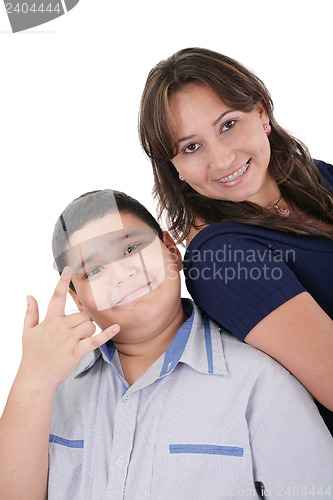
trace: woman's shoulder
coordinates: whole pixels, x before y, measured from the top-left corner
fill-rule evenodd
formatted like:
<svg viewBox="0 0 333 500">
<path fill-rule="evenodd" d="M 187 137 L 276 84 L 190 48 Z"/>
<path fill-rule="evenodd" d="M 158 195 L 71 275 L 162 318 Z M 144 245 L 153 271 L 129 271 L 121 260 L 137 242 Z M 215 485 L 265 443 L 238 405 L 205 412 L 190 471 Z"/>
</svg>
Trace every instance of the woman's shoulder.
<svg viewBox="0 0 333 500">
<path fill-rule="evenodd" d="M 269 246 L 275 243 L 284 247 L 298 248 L 304 250 L 318 252 L 333 252 L 333 240 L 320 237 L 301 235 L 289 232 L 244 223 L 221 221 L 203 227 L 192 233 L 192 237 L 187 247 L 188 254 L 203 247 L 219 247 L 221 243 L 233 245 L 234 243 L 238 247 Z"/>
<path fill-rule="evenodd" d="M 332 165 L 321 160 L 314 160 L 315 163 L 321 175 L 323 182 L 328 188 L 329 190 L 333 192 L 333 165 Z"/>
<path fill-rule="evenodd" d="M 191 227 L 186 242 L 187 248 L 202 244 L 205 241 L 223 236 L 226 237 L 227 235 L 234 236 L 244 234 L 244 235 L 248 234 L 252 236 L 260 236 L 266 233 L 266 229 L 259 226 L 255 226 L 243 223 L 223 221 L 210 224 L 206 224 L 200 221 L 196 220 L 196 227 Z"/>
</svg>

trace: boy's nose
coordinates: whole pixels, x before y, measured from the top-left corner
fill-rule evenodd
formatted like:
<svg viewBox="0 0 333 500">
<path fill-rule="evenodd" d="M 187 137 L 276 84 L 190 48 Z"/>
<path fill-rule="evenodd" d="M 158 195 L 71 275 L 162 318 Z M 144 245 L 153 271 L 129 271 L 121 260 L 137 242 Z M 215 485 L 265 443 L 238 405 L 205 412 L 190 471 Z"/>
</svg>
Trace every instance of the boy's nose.
<svg viewBox="0 0 333 500">
<path fill-rule="evenodd" d="M 130 261 L 130 259 L 123 259 L 121 260 L 110 264 L 109 269 L 110 277 L 112 285 L 116 287 L 119 286 L 127 280 L 136 275 L 136 269 L 134 265 Z"/>
</svg>

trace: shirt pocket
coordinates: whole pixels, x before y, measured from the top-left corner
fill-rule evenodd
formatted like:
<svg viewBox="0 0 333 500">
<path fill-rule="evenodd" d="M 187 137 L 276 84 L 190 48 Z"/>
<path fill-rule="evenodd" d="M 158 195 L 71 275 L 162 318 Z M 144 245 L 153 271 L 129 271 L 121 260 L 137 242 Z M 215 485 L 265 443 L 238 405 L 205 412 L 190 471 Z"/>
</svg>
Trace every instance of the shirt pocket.
<svg viewBox="0 0 333 500">
<path fill-rule="evenodd" d="M 159 488 L 154 482 L 156 496 L 161 498 L 180 499 L 186 498 L 197 499 L 222 499 L 237 498 L 241 496 L 250 496 L 257 498 L 255 491 L 251 462 L 248 449 L 238 445 L 201 443 L 172 443 L 168 445 L 166 462 L 159 470 Z"/>
<path fill-rule="evenodd" d="M 48 492 L 48 500 L 58 500 L 63 499 L 79 500 L 78 495 L 82 478 L 82 473 L 84 449 L 84 439 L 72 439 L 60 435 L 50 434 L 49 439 L 49 469 Z"/>
</svg>

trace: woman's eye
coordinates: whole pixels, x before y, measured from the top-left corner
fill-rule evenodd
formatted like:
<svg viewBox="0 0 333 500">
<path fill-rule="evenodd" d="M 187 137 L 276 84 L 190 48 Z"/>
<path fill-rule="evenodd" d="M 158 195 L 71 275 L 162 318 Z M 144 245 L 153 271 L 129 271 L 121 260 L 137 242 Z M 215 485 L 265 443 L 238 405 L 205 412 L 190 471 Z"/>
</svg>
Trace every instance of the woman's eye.
<svg viewBox="0 0 333 500">
<path fill-rule="evenodd" d="M 88 272 L 87 271 L 87 276 L 88 278 L 96 275 L 100 273 L 101 272 L 103 268 L 100 266 L 96 266 L 98 267 L 95 267 Z"/>
<path fill-rule="evenodd" d="M 225 123 L 221 126 L 221 132 L 223 132 L 229 130 L 235 125 L 236 121 L 237 120 L 231 120 Z"/>
<path fill-rule="evenodd" d="M 192 153 L 196 151 L 200 148 L 200 145 L 196 143 L 191 143 L 193 144 L 190 144 L 183 149 L 184 153 Z"/>
</svg>

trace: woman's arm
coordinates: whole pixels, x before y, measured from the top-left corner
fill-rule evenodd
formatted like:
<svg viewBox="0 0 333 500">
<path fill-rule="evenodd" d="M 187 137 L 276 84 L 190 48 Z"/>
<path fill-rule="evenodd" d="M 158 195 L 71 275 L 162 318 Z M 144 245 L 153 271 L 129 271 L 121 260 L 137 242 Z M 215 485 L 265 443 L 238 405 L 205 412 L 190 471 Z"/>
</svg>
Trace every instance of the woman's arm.
<svg viewBox="0 0 333 500">
<path fill-rule="evenodd" d="M 322 405 L 333 411 L 333 322 L 329 317 L 319 306 L 309 293 L 303 292 L 284 303 L 259 322 L 248 334 L 245 338 L 245 342 L 250 344 L 268 354 L 279 362 L 291 372 Z"/>
<path fill-rule="evenodd" d="M 329 315 L 322 309 L 296 277 L 294 268 L 298 265 L 298 255 L 290 253 L 285 255 L 294 258 L 284 261 L 281 246 L 261 237 L 256 236 L 257 228 L 234 228 L 215 224 L 200 233 L 189 247 L 184 259 L 184 268 L 187 287 L 194 300 L 206 313 L 240 339 L 260 349 L 284 365 L 309 391 L 322 404 L 333 411 L 333 322 Z M 320 266 L 307 269 L 316 257 L 313 251 L 308 256 L 304 254 L 300 257 L 299 273 L 309 272 L 314 274 L 313 286 L 317 287 L 318 292 L 327 293 L 324 282 L 331 283 L 333 278 L 332 265 L 327 268 L 327 262 L 322 258 Z M 283 248 L 287 251 L 293 252 L 293 246 L 288 244 Z M 311 286 L 312 282 L 305 276 L 303 280 Z M 330 300 L 328 294 L 326 302 L 329 309 Z M 325 259 L 332 254 L 323 252 Z"/>
<path fill-rule="evenodd" d="M 249 417 L 250 438 L 253 461 L 254 479 L 262 482 L 265 488 L 265 498 L 270 499 L 302 497 L 311 498 L 329 498 L 333 495 L 332 482 L 333 441 L 326 427 L 318 414 L 316 407 L 309 395 L 292 376 L 286 374 L 279 383 L 279 370 L 269 375 L 275 379 L 270 389 L 275 388 L 271 394 L 271 400 L 269 406 L 265 407 L 266 401 L 258 387 L 251 395 L 252 401 Z M 251 410 L 263 409 L 260 420 L 251 418 Z M 256 426 L 252 426 L 252 422 L 256 422 Z"/>
</svg>

